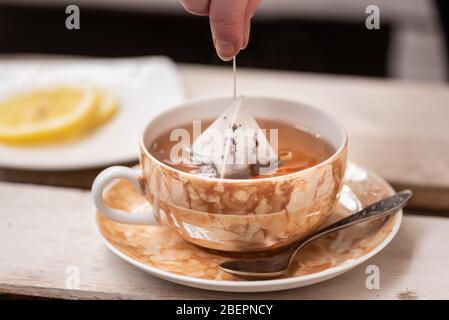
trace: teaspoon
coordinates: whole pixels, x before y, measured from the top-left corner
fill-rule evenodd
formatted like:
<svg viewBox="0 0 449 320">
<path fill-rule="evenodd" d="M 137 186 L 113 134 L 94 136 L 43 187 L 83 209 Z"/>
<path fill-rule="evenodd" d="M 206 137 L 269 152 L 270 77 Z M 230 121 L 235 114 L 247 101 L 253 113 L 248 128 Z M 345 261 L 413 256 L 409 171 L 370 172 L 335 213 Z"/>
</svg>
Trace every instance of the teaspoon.
<svg viewBox="0 0 449 320">
<path fill-rule="evenodd" d="M 404 206 L 410 199 L 413 193 L 409 190 L 404 190 L 392 196 L 377 202 L 351 215 L 317 231 L 293 244 L 286 250 L 273 256 L 261 258 L 228 260 L 220 264 L 220 268 L 224 271 L 231 274 L 239 276 L 269 278 L 278 276 L 288 271 L 296 254 L 309 243 L 320 237 L 330 233 L 350 226 L 359 223 L 374 219 L 391 215 Z"/>
</svg>

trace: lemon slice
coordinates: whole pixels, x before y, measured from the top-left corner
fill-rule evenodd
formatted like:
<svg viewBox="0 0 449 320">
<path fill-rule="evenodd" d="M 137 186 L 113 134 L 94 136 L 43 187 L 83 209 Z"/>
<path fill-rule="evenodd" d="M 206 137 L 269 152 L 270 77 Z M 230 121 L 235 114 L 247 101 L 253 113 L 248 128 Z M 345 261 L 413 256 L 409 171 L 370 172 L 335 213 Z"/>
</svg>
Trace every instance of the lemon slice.
<svg viewBox="0 0 449 320">
<path fill-rule="evenodd" d="M 85 88 L 69 87 L 57 87 L 55 88 L 39 89 L 12 97 L 0 103 L 0 142 L 17 143 L 32 143 L 53 140 L 60 140 L 72 135 L 73 133 L 82 131 L 95 115 L 97 98 L 95 90 Z"/>
<path fill-rule="evenodd" d="M 116 113 L 118 109 L 118 101 L 115 96 L 105 92 L 97 90 L 97 96 L 96 113 L 95 118 L 92 123 L 92 127 L 97 127 L 101 125 L 111 119 Z"/>
</svg>

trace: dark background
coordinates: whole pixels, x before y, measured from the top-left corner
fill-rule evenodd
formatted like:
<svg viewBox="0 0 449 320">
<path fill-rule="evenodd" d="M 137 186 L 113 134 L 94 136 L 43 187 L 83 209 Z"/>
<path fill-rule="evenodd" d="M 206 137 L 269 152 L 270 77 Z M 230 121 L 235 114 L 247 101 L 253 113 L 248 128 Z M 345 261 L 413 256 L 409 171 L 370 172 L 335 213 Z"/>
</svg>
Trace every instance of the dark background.
<svg viewBox="0 0 449 320">
<path fill-rule="evenodd" d="M 212 44 L 208 18 L 164 13 L 110 10 L 90 8 L 82 8 L 81 13 L 81 30 L 66 30 L 65 25 L 65 7 L 20 6 L 14 5 L 0 5 L 0 53 L 48 53 L 114 57 L 145 55 L 166 55 L 178 62 L 209 64 L 220 64 L 221 62 L 216 55 Z M 261 68 L 270 68 L 286 70 L 298 70 L 329 73 L 362 75 L 383 77 L 387 75 L 386 68 L 386 53 L 388 48 L 391 28 L 387 23 L 383 23 L 380 30 L 368 31 L 363 23 L 326 20 L 309 20 L 289 18 L 280 19 L 258 19 L 253 22 L 251 40 L 248 48 L 239 55 L 239 65 Z"/>
<path fill-rule="evenodd" d="M 149 55 L 167 55 L 177 62 L 208 64 L 223 64 L 216 55 L 213 46 L 207 17 L 144 11 L 116 10 L 90 7 L 81 9 L 81 30 L 66 30 L 65 25 L 65 6 L 0 4 L 0 53 L 41 53 L 64 54 L 109 57 L 119 57 Z M 239 66 L 259 68 L 265 68 L 380 77 L 389 77 L 388 68 L 388 51 L 391 44 L 391 36 L 395 26 L 388 21 L 382 20 L 382 28 L 378 30 L 367 30 L 363 22 L 307 18 L 266 18 L 253 20 L 251 40 L 248 48 L 239 55 Z M 449 0 L 436 0 L 437 7 L 442 17 L 446 40 L 449 41 L 448 34 Z"/>
</svg>

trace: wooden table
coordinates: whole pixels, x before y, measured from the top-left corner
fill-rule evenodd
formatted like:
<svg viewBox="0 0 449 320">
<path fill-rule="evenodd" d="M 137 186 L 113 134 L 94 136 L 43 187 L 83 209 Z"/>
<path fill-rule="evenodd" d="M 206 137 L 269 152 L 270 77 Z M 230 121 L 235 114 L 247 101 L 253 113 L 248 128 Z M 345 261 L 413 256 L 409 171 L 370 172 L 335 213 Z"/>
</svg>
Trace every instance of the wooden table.
<svg viewBox="0 0 449 320">
<path fill-rule="evenodd" d="M 95 234 L 92 217 L 94 208 L 87 188 L 101 168 L 77 172 L 34 172 L 0 169 L 0 292 L 9 295 L 28 295 L 53 298 L 95 298 L 202 299 L 212 298 L 259 299 L 414 299 L 449 298 L 449 125 L 449 87 L 444 85 L 399 82 L 395 81 L 253 70 L 240 70 L 238 76 L 239 92 L 249 95 L 265 95 L 295 99 L 322 108 L 335 115 L 343 122 L 350 134 L 350 159 L 385 176 L 397 188 L 410 187 L 415 191 L 414 201 L 408 208 L 399 234 L 387 248 L 363 265 L 335 279 L 305 288 L 274 293 L 240 294 L 211 292 L 179 286 L 148 275 L 126 263 L 107 250 Z M 230 93 L 232 89 L 232 78 L 229 68 L 218 68 L 181 65 L 180 72 L 190 98 Z M 380 290 L 366 290 L 366 266 L 376 264 L 381 271 Z M 66 289 L 67 272 L 72 265 L 80 269 L 80 289 Z"/>
</svg>

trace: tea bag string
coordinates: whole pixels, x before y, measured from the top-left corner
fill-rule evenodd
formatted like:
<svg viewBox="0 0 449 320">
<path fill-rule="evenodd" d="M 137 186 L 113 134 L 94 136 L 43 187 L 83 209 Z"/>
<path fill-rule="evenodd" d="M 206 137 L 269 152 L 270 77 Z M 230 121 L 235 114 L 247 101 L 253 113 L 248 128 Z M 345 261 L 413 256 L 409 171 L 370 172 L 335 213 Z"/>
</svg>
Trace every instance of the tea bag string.
<svg viewBox="0 0 449 320">
<path fill-rule="evenodd" d="M 238 98 L 237 97 L 237 87 L 236 70 L 236 56 L 234 56 L 233 61 L 233 79 L 234 83 L 233 94 L 234 99 Z"/>
</svg>

